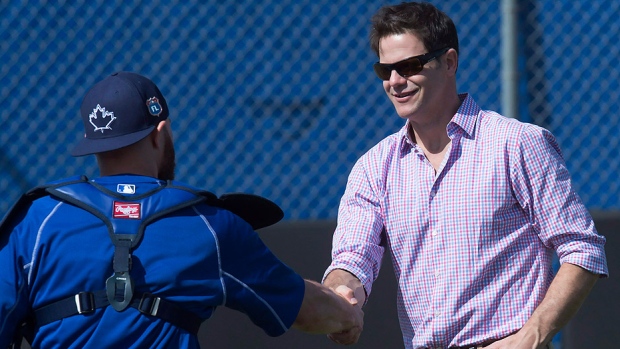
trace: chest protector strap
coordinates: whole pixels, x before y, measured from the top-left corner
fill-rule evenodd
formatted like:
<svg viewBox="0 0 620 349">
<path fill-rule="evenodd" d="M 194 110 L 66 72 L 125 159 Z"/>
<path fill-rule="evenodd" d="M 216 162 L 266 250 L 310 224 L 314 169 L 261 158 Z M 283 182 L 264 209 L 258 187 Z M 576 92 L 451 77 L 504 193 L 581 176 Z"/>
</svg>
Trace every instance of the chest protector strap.
<svg viewBox="0 0 620 349">
<path fill-rule="evenodd" d="M 83 181 L 67 184 L 55 185 L 46 189 L 48 193 L 85 210 L 100 218 L 107 226 L 109 235 L 115 247 L 113 262 L 114 274 L 106 280 L 107 297 L 110 305 L 117 311 L 122 311 L 128 307 L 133 297 L 134 283 L 130 274 L 131 266 L 131 252 L 141 241 L 146 226 L 155 219 L 174 211 L 194 205 L 206 199 L 188 187 L 176 186 L 169 182 L 167 186 L 160 186 L 144 194 L 133 196 L 129 196 L 113 192 L 91 181 Z"/>
<path fill-rule="evenodd" d="M 91 312 L 98 308 L 109 305 L 119 312 L 130 306 L 147 315 L 158 317 L 196 334 L 202 320 L 195 314 L 159 297 L 146 293 L 134 294 L 134 282 L 130 274 L 132 263 L 131 252 L 140 243 L 146 226 L 156 219 L 170 213 L 206 200 L 210 197 L 189 187 L 176 185 L 171 181 L 144 194 L 128 196 L 111 191 L 94 182 L 88 181 L 85 177 L 79 180 L 52 185 L 44 189 L 47 193 L 91 213 L 103 221 L 108 229 L 109 236 L 115 247 L 113 261 L 114 274 L 107 279 L 105 290 L 94 292 L 82 292 L 35 310 L 37 327 L 73 315 Z"/>
<path fill-rule="evenodd" d="M 203 320 L 193 312 L 181 307 L 176 304 L 149 293 L 143 293 L 137 292 L 129 304 L 129 306 L 136 309 L 145 315 L 159 318 L 187 331 L 197 336 L 201 324 Z M 39 327 L 70 316 L 81 314 L 87 315 L 93 312 L 97 309 L 110 305 L 106 289 L 94 292 L 81 292 L 35 310 L 34 315 L 36 323 Z"/>
</svg>

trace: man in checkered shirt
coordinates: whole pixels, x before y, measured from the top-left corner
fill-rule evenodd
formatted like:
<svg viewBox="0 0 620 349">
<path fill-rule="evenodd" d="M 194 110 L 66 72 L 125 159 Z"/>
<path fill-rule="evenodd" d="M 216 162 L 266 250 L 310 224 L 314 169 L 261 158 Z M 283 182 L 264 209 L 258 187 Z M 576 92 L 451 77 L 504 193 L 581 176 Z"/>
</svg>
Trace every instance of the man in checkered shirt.
<svg viewBox="0 0 620 349">
<path fill-rule="evenodd" d="M 570 176 L 556 140 L 550 132 L 537 126 L 520 122 L 480 108 L 470 94 L 457 94 L 456 79 L 459 50 L 455 25 L 449 17 L 430 4 L 403 3 L 381 8 L 373 18 L 370 39 L 372 48 L 380 59 L 373 67 L 399 116 L 407 121 L 402 129 L 381 141 L 358 160 L 351 171 L 339 208 L 338 223 L 333 239 L 332 262 L 326 271 L 323 283 L 334 289 L 342 284 L 349 287 L 347 296 L 364 304 L 378 275 L 385 248 L 389 249 L 398 283 L 397 306 L 405 348 L 547 348 L 553 337 L 577 311 L 598 278 L 608 276 L 604 247 L 605 239 L 597 233 L 590 215 L 572 186 Z M 555 276 L 552 264 L 555 253 L 562 265 Z M 347 333 L 329 336 L 337 343 Z"/>
</svg>

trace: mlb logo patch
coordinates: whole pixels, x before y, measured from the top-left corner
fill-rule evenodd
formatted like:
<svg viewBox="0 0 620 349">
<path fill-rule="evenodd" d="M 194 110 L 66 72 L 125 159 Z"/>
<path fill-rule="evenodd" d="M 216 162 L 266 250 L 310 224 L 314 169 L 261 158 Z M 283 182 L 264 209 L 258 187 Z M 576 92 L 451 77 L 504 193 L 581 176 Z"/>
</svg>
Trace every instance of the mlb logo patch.
<svg viewBox="0 0 620 349">
<path fill-rule="evenodd" d="M 113 218 L 120 219 L 141 219 L 141 203 L 132 203 L 120 202 L 114 201 Z"/>
<path fill-rule="evenodd" d="M 136 190 L 135 185 L 133 184 L 118 184 L 117 187 L 117 192 L 123 194 L 135 194 Z"/>
</svg>

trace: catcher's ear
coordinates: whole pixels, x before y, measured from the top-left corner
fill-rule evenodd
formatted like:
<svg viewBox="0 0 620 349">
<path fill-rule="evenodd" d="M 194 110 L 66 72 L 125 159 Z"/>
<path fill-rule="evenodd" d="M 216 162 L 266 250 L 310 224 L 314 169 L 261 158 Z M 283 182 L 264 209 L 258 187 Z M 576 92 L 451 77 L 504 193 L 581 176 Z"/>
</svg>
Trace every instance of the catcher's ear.
<svg viewBox="0 0 620 349">
<path fill-rule="evenodd" d="M 160 147 L 165 140 L 164 138 L 167 131 L 166 128 L 170 126 L 168 120 L 164 120 L 159 122 L 155 129 L 150 133 L 151 140 L 153 147 L 158 148 Z"/>
<path fill-rule="evenodd" d="M 164 128 L 169 127 L 170 121 L 169 123 L 169 119 L 167 119 L 159 122 L 156 128 L 158 131 L 163 132 L 164 132 Z"/>
</svg>

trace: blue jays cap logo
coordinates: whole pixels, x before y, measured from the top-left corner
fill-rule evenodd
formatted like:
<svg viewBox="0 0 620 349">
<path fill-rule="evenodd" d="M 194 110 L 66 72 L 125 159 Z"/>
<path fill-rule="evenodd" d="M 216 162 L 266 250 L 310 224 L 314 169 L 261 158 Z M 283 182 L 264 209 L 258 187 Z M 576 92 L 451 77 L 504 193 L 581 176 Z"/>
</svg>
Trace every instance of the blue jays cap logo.
<svg viewBox="0 0 620 349">
<path fill-rule="evenodd" d="M 162 108 L 157 97 L 152 97 L 148 99 L 146 103 L 150 114 L 154 116 L 159 116 L 162 112 Z"/>
<path fill-rule="evenodd" d="M 89 121 L 94 127 L 94 132 L 99 131 L 104 132 L 104 130 L 112 130 L 110 125 L 116 118 L 113 112 L 106 111 L 105 107 L 101 107 L 98 103 L 89 116 Z M 97 120 L 97 124 L 93 121 L 93 120 Z M 109 118 L 106 122 L 106 120 L 109 116 Z"/>
</svg>

